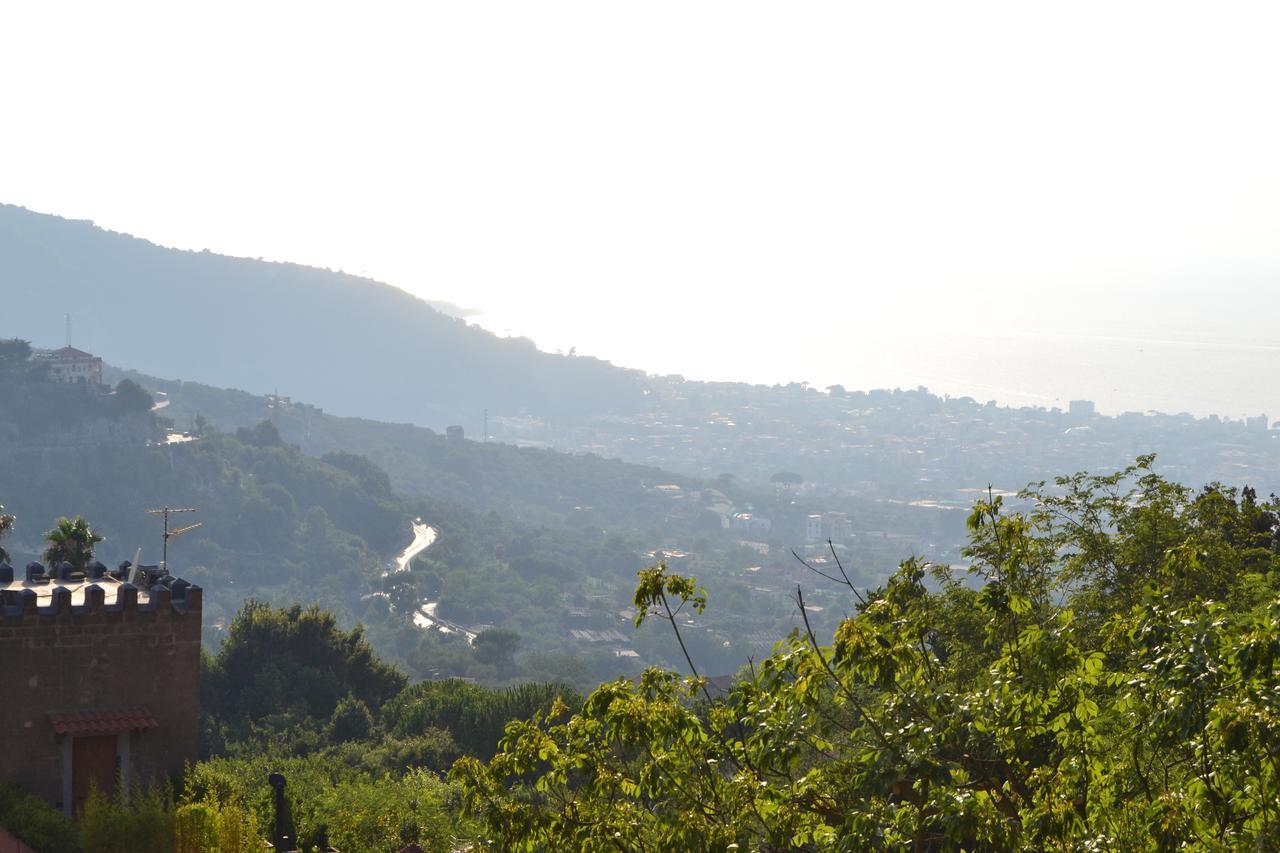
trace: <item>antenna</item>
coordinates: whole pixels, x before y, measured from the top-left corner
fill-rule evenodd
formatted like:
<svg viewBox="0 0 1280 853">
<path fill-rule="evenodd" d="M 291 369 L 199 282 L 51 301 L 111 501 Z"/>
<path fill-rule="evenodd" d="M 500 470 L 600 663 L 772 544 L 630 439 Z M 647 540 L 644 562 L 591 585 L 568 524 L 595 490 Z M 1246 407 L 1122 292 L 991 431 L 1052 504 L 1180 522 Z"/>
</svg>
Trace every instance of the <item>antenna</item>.
<svg viewBox="0 0 1280 853">
<path fill-rule="evenodd" d="M 141 574 L 140 564 L 142 549 L 140 546 L 135 553 L 128 577 L 127 582 L 136 586 Z"/>
<path fill-rule="evenodd" d="M 173 530 L 169 527 L 169 515 L 179 513 L 191 513 L 199 510 L 195 508 L 171 508 L 167 506 L 160 509 L 145 510 L 146 514 L 163 515 L 163 532 L 162 537 L 163 545 L 161 566 L 167 569 L 167 551 L 169 540 L 201 527 L 203 523 L 197 523 Z"/>
<path fill-rule="evenodd" d="M 70 348 L 71 342 L 71 315 L 68 311 L 65 315 L 65 327 L 66 345 Z"/>
</svg>

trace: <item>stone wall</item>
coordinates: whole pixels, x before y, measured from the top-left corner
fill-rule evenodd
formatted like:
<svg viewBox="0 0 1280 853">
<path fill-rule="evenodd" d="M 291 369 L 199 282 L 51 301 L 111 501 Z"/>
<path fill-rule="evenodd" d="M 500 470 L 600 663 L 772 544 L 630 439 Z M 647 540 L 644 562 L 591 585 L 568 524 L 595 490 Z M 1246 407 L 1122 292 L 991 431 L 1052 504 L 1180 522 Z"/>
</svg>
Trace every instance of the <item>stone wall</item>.
<svg viewBox="0 0 1280 853">
<path fill-rule="evenodd" d="M 201 589 L 192 585 L 180 589 L 176 597 L 166 588 L 152 588 L 147 603 L 138 604 L 138 591 L 128 583 L 119 586 L 113 603 L 105 606 L 103 589 L 95 583 L 84 590 L 84 605 L 71 606 L 71 591 L 64 587 L 53 588 L 50 606 L 38 607 L 35 593 L 25 590 L 18 605 L 0 608 L 0 739 L 0 780 L 12 780 L 64 810 L 64 736 L 54 733 L 48 714 L 58 712 L 145 707 L 159 724 L 157 728 L 129 735 L 128 773 L 134 782 L 180 775 L 185 761 L 196 759 L 198 742 L 201 615 Z"/>
</svg>

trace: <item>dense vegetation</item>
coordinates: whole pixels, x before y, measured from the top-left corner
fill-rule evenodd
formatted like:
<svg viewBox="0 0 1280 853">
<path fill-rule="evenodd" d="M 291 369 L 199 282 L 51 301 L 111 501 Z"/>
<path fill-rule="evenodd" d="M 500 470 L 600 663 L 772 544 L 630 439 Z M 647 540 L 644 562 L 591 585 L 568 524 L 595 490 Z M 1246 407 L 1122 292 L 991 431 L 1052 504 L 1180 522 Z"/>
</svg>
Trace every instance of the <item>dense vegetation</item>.
<svg viewBox="0 0 1280 853">
<path fill-rule="evenodd" d="M 255 849 L 272 822 L 268 772 L 285 772 L 293 828 L 306 849 L 325 839 L 344 850 L 394 850 L 411 840 L 435 851 L 470 845 L 529 850 L 808 849 L 1270 849 L 1280 843 L 1280 672 L 1280 500 L 1214 484 L 1196 493 L 1153 474 L 1146 457 L 1127 470 L 1108 476 L 1077 475 L 1030 487 L 1012 510 L 997 496 L 978 502 L 969 518 L 968 572 L 912 558 L 882 587 L 864 591 L 836 574 L 855 610 L 823 644 L 807 620 L 768 657 L 741 672 L 727 692 L 701 677 L 680 614 L 706 606 L 705 590 L 659 563 L 638 573 L 636 623 L 666 622 L 688 677 L 661 669 L 603 684 L 584 700 L 564 686 L 533 684 L 499 690 L 447 679 L 408 685 L 402 672 L 379 659 L 359 629 L 347 631 L 321 609 L 246 604 L 205 666 L 205 756 L 173 787 L 136 792 L 129 803 L 96 798 L 74 826 L 15 789 L 0 790 L 0 822 L 56 851 Z M 510 644 L 496 637 L 487 653 L 502 658 Z M 797 589 L 796 609 L 807 617 L 807 597 Z"/>
<path fill-rule="evenodd" d="M 251 428 L 269 418 L 286 441 L 312 456 L 355 454 L 369 459 L 389 475 L 392 488 L 398 493 L 432 498 L 478 512 L 494 512 L 522 523 L 584 531 L 661 527 L 670 502 L 647 487 L 655 483 L 691 484 L 693 480 L 651 467 L 626 464 L 591 454 L 570 454 L 497 442 L 482 442 L 479 423 L 465 433 L 474 440 L 456 440 L 430 428 L 358 418 L 335 416 L 299 400 L 274 404 L 270 397 L 183 381 L 166 380 L 132 371 L 110 370 L 106 372 L 122 381 L 129 379 L 157 392 L 168 402 L 163 414 L 179 429 L 199 428 L 199 424 L 212 423 L 225 430 Z"/>
<path fill-rule="evenodd" d="M 114 389 L 110 389 L 48 381 L 48 364 L 32 357 L 32 347 L 28 341 L 16 338 L 0 340 L 0 443 L 29 445 L 55 443 L 143 441 L 156 436 L 155 428 L 148 415 L 153 403 L 152 395 L 131 379 L 122 379 Z"/>
<path fill-rule="evenodd" d="M 363 456 L 338 450 L 316 458 L 285 442 L 272 422 L 264 421 L 225 433 L 202 421 L 197 439 L 177 444 L 150 444 L 135 434 L 130 441 L 96 441 L 80 433 L 74 442 L 7 441 L 0 434 L 0 463 L 9 510 L 0 514 L 7 552 L 13 560 L 82 558 L 65 549 L 49 550 L 43 533 L 63 515 L 83 516 L 105 540 L 97 548 L 103 561 L 130 560 L 142 545 L 144 563 L 159 560 L 159 522 L 143 510 L 164 506 L 197 506 L 203 527 L 173 543 L 171 558 L 178 574 L 205 587 L 205 644 L 216 647 L 241 604 L 250 596 L 278 603 L 301 601 L 320 603 L 346 625 L 365 622 L 383 652 L 419 677 L 463 675 L 493 682 L 516 676 L 510 660 L 503 669 L 458 638 L 421 630 L 408 618 L 427 596 L 438 602 L 441 615 L 469 625 L 490 625 L 519 634 L 514 646 L 525 663 L 521 675 L 589 684 L 626 670 L 627 662 L 567 646 L 564 589 L 578 588 L 620 599 L 640 546 L 625 536 L 530 526 L 490 513 L 483 514 L 435 498 L 407 498 L 393 492 L 388 474 Z M 434 547 L 407 573 L 386 575 L 387 560 L 409 542 L 410 518 L 427 517 L 440 533 Z M 50 387 L 73 407 L 90 398 L 75 387 L 34 381 L 17 386 L 17 404 L 26 405 Z M 532 486 L 544 465 L 526 477 L 509 479 Z M 99 416 L 87 424 L 111 422 Z"/>
<path fill-rule="evenodd" d="M 1277 499 L 1261 502 L 1252 491 L 1210 486 L 1198 494 L 1158 477 L 1146 459 L 1116 476 L 1073 476 L 1025 492 L 1026 509 L 1010 512 L 999 497 L 977 503 L 970 517 L 969 575 L 913 558 L 884 586 L 867 593 L 848 587 L 857 614 L 842 622 L 828 645 L 806 630 L 740 676 L 727 698 L 711 697 L 704 680 L 656 670 L 599 687 L 575 713 L 567 705 L 509 728 L 500 753 L 489 763 L 466 757 L 452 771 L 488 838 L 501 849 L 663 850 L 674 849 L 1274 849 L 1280 841 L 1280 541 Z M 706 603 L 695 583 L 658 565 L 642 573 L 636 596 L 641 621 Z"/>
<path fill-rule="evenodd" d="M 433 852 L 457 849 L 453 839 L 472 837 L 478 828 L 461 815 L 461 790 L 442 776 L 460 755 L 493 756 L 507 721 L 544 714 L 556 703 L 582 701 L 569 687 L 534 683 L 499 690 L 450 679 L 407 686 L 404 674 L 377 657 L 360 629 L 341 630 L 332 614 L 314 607 L 277 609 L 252 600 L 237 614 L 217 654 L 205 655 L 202 683 L 203 738 L 201 759 L 171 784 L 132 791 L 129 797 L 91 797 L 84 815 L 75 824 L 17 786 L 0 786 L 0 823 L 44 853 L 160 853 L 214 850 L 226 852 L 260 850 L 275 820 L 268 774 L 280 772 L 286 777 L 291 833 L 309 851 L 325 839 L 342 851 L 394 851 L 412 841 Z"/>
<path fill-rule="evenodd" d="M 16 523 L 6 546 L 18 561 L 44 558 L 43 531 L 62 514 L 82 515 L 105 540 L 97 550 L 105 562 L 131 558 L 142 545 L 144 563 L 159 559 L 159 520 L 143 511 L 164 505 L 198 507 L 203 526 L 172 544 L 174 571 L 205 588 L 205 644 L 216 648 L 239 606 L 250 596 L 277 604 L 317 602 L 346 625 L 363 622 L 378 649 L 417 678 L 463 676 L 494 684 L 517 680 L 565 680 L 586 688 L 604 679 L 640 671 L 639 661 L 673 666 L 677 660 L 659 632 L 646 629 L 622 640 L 633 569 L 659 544 L 678 542 L 697 552 L 699 570 L 720 596 L 722 609 L 689 637 L 715 671 L 732 672 L 753 650 L 739 640 L 748 630 L 758 634 L 756 653 L 785 629 L 788 612 L 782 600 L 760 602 L 743 579 L 725 576 L 762 559 L 738 545 L 736 533 L 700 524 L 699 514 L 652 488 L 655 483 L 677 483 L 693 492 L 700 484 L 652 469 L 582 456 L 447 438 L 426 429 L 331 418 L 302 405 L 264 411 L 262 398 L 200 387 L 186 405 L 190 383 L 179 383 L 162 413 L 141 415 L 152 431 L 165 413 L 184 418 L 187 405 L 210 405 L 217 419 L 192 414 L 191 441 L 97 440 L 95 431 L 67 441 L 0 441 L 5 497 Z M 410 520 L 420 516 L 440 532 L 434 544 L 404 573 L 387 573 L 389 558 L 408 543 Z M 411 616 L 425 599 L 436 603 L 438 615 L 482 635 L 476 645 L 413 625 Z M 25 405 L 35 392 L 52 384 L 34 380 L 22 385 L 14 405 Z M 607 634 L 612 640 L 583 640 L 575 629 Z M 396 476 L 360 451 L 367 451 L 392 465 Z M 85 422 L 94 428 L 111 420 L 104 415 Z M 72 386 L 54 386 L 63 393 L 82 397 Z M 640 657 L 616 654 L 624 646 Z"/>
<path fill-rule="evenodd" d="M 408 509 L 387 494 L 367 491 L 368 484 L 342 468 L 309 458 L 263 434 L 209 435 L 201 441 L 169 447 L 122 444 L 63 446 L 0 445 L 7 503 L 16 517 L 8 549 L 20 557 L 42 558 L 44 526 L 64 515 L 83 515 L 106 540 L 98 549 L 104 560 L 131 559 L 137 546 L 144 546 L 144 561 L 160 558 L 158 520 L 143 511 L 165 505 L 198 507 L 205 527 L 172 546 L 184 577 L 208 587 L 206 620 L 210 626 L 226 620 L 248 594 L 278 596 L 293 588 L 295 598 L 318 598 L 348 614 L 363 590 L 365 576 L 379 564 L 375 549 L 391 551 L 403 537 Z"/>
</svg>

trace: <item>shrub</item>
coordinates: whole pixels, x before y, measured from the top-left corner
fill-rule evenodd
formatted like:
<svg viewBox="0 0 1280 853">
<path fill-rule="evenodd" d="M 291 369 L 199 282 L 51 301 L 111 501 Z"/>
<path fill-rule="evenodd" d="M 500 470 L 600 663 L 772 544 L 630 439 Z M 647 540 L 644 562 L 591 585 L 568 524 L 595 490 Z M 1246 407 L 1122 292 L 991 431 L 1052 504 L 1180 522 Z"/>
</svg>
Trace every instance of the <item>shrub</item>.
<svg viewBox="0 0 1280 853">
<path fill-rule="evenodd" d="M 43 800 L 14 783 L 1 783 L 0 788 L 0 824 L 21 840 L 42 853 L 77 853 L 81 849 L 74 826 L 69 820 Z"/>
</svg>

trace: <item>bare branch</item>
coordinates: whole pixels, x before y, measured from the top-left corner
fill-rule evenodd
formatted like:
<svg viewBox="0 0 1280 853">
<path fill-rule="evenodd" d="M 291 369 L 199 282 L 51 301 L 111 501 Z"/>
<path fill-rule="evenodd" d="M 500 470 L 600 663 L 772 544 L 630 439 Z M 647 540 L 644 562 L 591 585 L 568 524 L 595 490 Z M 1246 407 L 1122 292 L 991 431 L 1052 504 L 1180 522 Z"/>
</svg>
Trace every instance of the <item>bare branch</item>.
<svg viewBox="0 0 1280 853">
<path fill-rule="evenodd" d="M 827 660 L 817 641 L 808 617 L 801 587 L 797 585 L 796 600 L 801 613 L 810 645 L 824 669 L 837 687 L 841 691 L 862 720 L 873 733 L 884 748 L 896 754 L 897 750 L 892 746 L 884 732 L 874 721 L 859 701 L 845 685 L 837 675 Z"/>
<path fill-rule="evenodd" d="M 860 603 L 865 607 L 867 603 L 863 597 L 853 585 L 844 569 L 841 561 L 831 539 L 828 538 L 827 543 L 832 555 L 843 578 L 845 583 L 858 599 Z"/>
<path fill-rule="evenodd" d="M 792 555 L 803 565 L 808 569 L 816 574 L 833 582 L 839 584 L 848 585 L 847 579 L 842 580 L 826 573 L 813 566 L 798 555 L 794 549 L 791 550 Z"/>
</svg>

